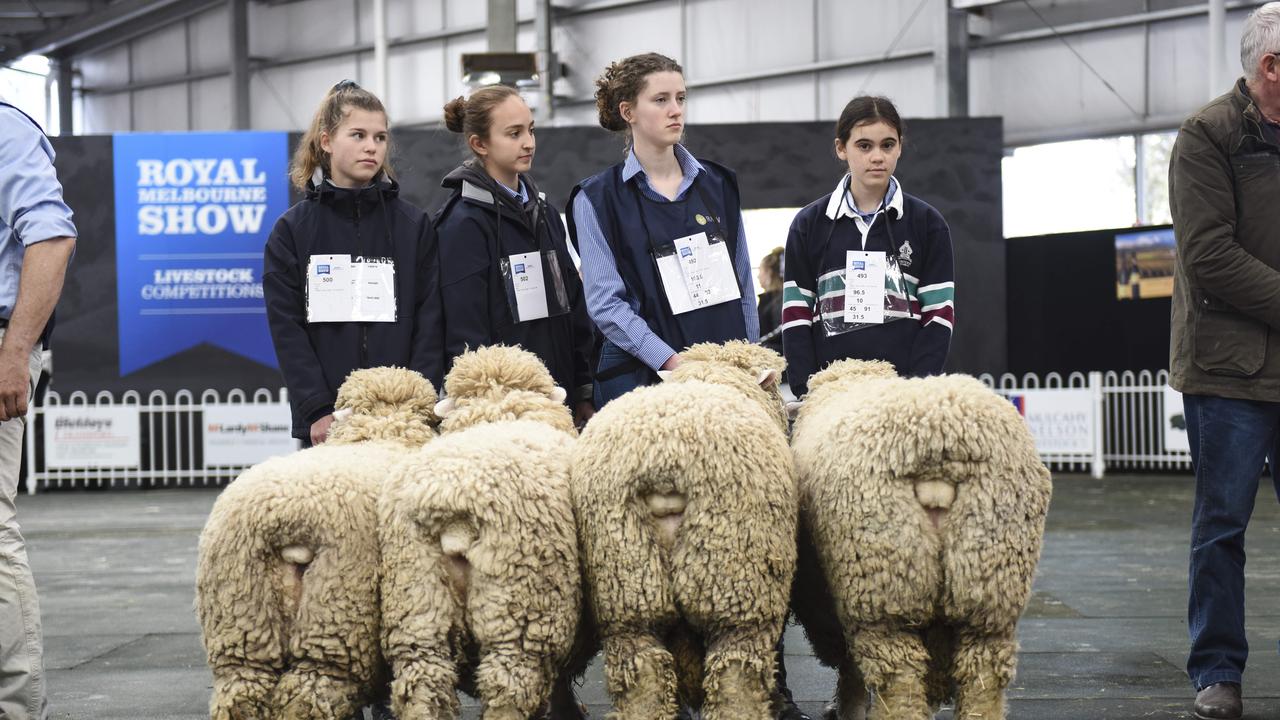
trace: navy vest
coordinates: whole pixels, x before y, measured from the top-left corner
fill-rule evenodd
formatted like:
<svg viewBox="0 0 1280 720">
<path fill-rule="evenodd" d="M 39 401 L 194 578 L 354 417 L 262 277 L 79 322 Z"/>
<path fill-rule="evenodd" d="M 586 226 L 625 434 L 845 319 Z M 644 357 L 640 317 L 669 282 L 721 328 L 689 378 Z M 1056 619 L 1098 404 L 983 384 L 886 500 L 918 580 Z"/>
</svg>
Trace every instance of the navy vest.
<svg viewBox="0 0 1280 720">
<path fill-rule="evenodd" d="M 584 181 L 573 189 L 568 203 L 571 210 L 577 193 L 584 192 L 595 211 L 628 295 L 639 302 L 639 315 L 656 335 L 678 352 L 698 342 L 720 343 L 748 337 L 741 302 L 726 302 L 677 315 L 672 314 L 657 270 L 653 247 L 699 232 L 722 234 L 732 261 L 737 261 L 740 208 L 739 191 L 734 173 L 723 166 L 699 159 L 706 171 L 700 173 L 683 197 L 673 202 L 657 202 L 643 196 L 638 176 L 625 183 L 621 179 L 623 164 L 618 164 Z M 576 227 L 569 212 L 569 230 L 577 247 Z M 719 219 L 705 224 L 697 222 L 698 215 Z"/>
</svg>

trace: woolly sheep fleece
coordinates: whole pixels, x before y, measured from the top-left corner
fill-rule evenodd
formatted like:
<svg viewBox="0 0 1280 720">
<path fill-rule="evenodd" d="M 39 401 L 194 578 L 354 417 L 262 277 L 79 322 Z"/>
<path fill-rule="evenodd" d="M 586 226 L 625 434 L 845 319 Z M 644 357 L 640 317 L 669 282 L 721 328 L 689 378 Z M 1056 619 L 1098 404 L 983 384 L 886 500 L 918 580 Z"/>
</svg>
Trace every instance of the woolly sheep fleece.
<svg viewBox="0 0 1280 720">
<path fill-rule="evenodd" d="M 392 707 L 399 720 L 435 720 L 458 716 L 457 687 L 481 698 L 484 719 L 525 720 L 542 708 L 573 647 L 581 610 L 581 579 L 568 481 L 571 448 L 577 434 L 562 393 L 536 355 L 517 348 L 490 345 L 457 357 L 445 383 L 447 399 L 440 403 L 442 437 L 396 468 L 379 503 L 383 569 L 384 650 L 393 670 Z"/>
<path fill-rule="evenodd" d="M 589 423 L 574 451 L 572 487 L 591 610 L 604 646 L 606 683 L 619 720 L 675 718 L 678 703 L 699 707 L 707 720 L 771 720 L 770 696 L 774 687 L 775 644 L 783 629 L 794 567 L 797 506 L 794 471 L 785 433 L 786 422 L 776 380 L 785 363 L 775 352 L 738 340 L 724 345 L 700 344 L 689 348 L 668 382 L 634 390 L 606 405 Z M 764 390 L 758 381 L 765 372 L 774 376 Z"/>
<path fill-rule="evenodd" d="M 435 390 L 419 373 L 393 367 L 354 371 L 341 386 L 336 402 L 339 416 L 324 444 L 264 462 L 245 471 L 219 495 L 200 538 L 196 605 L 214 685 L 209 714 L 213 720 L 328 720 L 348 718 L 385 686 L 386 670 L 378 641 L 378 554 L 375 507 L 381 483 L 397 462 L 433 437 Z"/>
<path fill-rule="evenodd" d="M 1015 674 L 1016 624 L 1028 600 L 1038 560 L 1051 489 L 1050 475 L 1038 457 L 1030 432 L 1014 407 L 973 378 L 959 375 L 900 380 L 886 363 L 845 360 L 815 375 L 793 430 L 793 446 L 799 479 L 802 529 L 794 608 L 822 663 L 840 668 L 838 687 L 841 718 L 861 717 L 867 703 L 864 684 L 876 693 L 867 717 L 884 720 L 931 719 L 940 703 L 954 697 L 956 718 L 998 720 L 1004 717 L 1004 692 Z"/>
</svg>

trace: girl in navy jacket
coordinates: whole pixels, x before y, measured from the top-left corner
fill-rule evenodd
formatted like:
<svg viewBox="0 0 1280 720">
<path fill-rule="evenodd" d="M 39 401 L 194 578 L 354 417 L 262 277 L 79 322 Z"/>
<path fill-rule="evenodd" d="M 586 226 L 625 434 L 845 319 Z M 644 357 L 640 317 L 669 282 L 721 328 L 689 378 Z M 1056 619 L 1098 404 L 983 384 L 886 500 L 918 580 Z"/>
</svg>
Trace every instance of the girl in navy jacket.
<svg viewBox="0 0 1280 720">
<path fill-rule="evenodd" d="M 266 310 L 276 354 L 288 391 L 293 419 L 293 434 L 308 445 L 322 443 L 327 436 L 338 388 L 352 370 L 380 366 L 400 366 L 418 371 L 439 388 L 443 372 L 442 331 L 435 236 L 426 213 L 398 197 L 399 187 L 386 160 L 389 140 L 386 112 L 378 98 L 349 80 L 330 89 L 301 140 L 291 166 L 291 181 L 307 195 L 277 220 L 265 247 L 263 281 Z M 326 277 L 332 278 L 340 263 L 351 269 L 350 260 L 393 266 L 385 291 L 394 293 L 394 309 L 369 320 L 338 319 L 333 313 L 319 313 L 308 305 L 308 297 Z"/>
<path fill-rule="evenodd" d="M 604 337 L 595 371 L 597 407 L 634 388 L 658 381 L 657 370 L 673 370 L 681 361 L 680 351 L 697 342 L 758 341 L 759 328 L 736 175 L 729 169 L 691 154 L 682 144 L 686 89 L 680 64 L 656 52 L 629 57 L 611 64 L 595 84 L 600 126 L 626 135 L 630 145 L 625 161 L 580 182 L 570 197 L 570 231 L 580 252 L 589 314 Z M 698 236 L 708 249 L 707 259 L 717 271 L 713 289 L 703 285 L 694 303 L 694 288 L 680 296 L 675 244 Z M 692 250 L 686 246 L 679 249 L 681 260 Z M 659 268 L 669 262 L 666 276 Z"/>
<path fill-rule="evenodd" d="M 946 360 L 954 322 L 954 287 L 951 238 L 947 224 L 937 210 L 905 192 L 893 174 L 902 151 L 903 124 L 893 104 L 885 98 L 860 96 L 849 102 L 836 125 L 836 155 L 848 164 L 848 171 L 832 193 L 819 198 L 798 213 L 791 226 L 786 244 L 784 268 L 783 340 L 791 388 L 798 397 L 806 394 L 808 378 L 831 362 L 846 358 L 887 360 L 901 375 L 920 376 L 940 373 Z M 847 322 L 844 311 L 847 252 L 882 253 L 887 266 L 900 272 L 887 272 L 882 323 Z"/>
<path fill-rule="evenodd" d="M 501 85 L 478 89 L 466 99 L 459 97 L 445 105 L 445 124 L 450 131 L 462 133 L 474 157 L 448 174 L 442 184 L 453 192 L 435 220 L 439 238 L 445 335 L 446 365 L 465 350 L 491 344 L 518 345 L 540 357 L 556 382 L 567 391 L 578 422 L 583 424 L 593 413 L 588 359 L 592 345 L 592 328 L 585 309 L 581 282 L 567 248 L 565 228 L 558 213 L 550 209 L 528 173 L 535 153 L 534 123 L 530 109 L 515 89 Z"/>
</svg>

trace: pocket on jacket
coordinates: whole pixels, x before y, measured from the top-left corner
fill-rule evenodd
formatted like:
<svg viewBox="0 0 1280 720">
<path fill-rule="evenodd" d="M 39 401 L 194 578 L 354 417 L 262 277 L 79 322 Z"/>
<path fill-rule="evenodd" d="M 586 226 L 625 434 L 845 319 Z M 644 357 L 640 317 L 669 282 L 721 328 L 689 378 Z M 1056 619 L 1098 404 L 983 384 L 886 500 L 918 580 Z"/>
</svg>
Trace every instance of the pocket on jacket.
<svg viewBox="0 0 1280 720">
<path fill-rule="evenodd" d="M 1201 306 L 1195 316 L 1195 323 L 1193 359 L 1196 365 L 1207 374 L 1234 377 L 1250 377 L 1261 371 L 1266 359 L 1266 349 L 1269 329 L 1266 324 L 1212 301 L 1201 298 Z"/>
</svg>

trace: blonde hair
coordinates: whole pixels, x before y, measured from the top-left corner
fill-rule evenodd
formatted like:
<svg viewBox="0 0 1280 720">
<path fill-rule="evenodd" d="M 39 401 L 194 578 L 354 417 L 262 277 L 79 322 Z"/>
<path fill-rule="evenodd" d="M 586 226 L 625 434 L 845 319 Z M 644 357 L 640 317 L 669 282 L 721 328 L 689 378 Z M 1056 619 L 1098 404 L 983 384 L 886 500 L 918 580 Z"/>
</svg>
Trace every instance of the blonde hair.
<svg viewBox="0 0 1280 720">
<path fill-rule="evenodd" d="M 326 94 L 317 110 L 309 127 L 302 137 L 293 156 L 290 167 L 290 181 L 300 190 L 305 191 L 317 168 L 322 168 L 327 174 L 330 169 L 330 155 L 321 147 L 321 138 L 326 133 L 332 136 L 353 108 L 387 115 L 385 108 L 377 96 L 350 80 L 343 80 L 332 87 Z M 394 179 L 394 174 L 390 163 L 391 145 L 388 138 L 387 154 L 381 169 L 388 179 Z"/>
<path fill-rule="evenodd" d="M 775 291 L 783 289 L 783 272 L 782 263 L 785 250 L 781 247 L 775 247 L 772 251 L 761 260 L 761 267 L 767 269 L 771 276 L 769 284 L 762 289 L 766 291 Z"/>
</svg>

